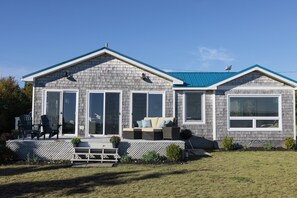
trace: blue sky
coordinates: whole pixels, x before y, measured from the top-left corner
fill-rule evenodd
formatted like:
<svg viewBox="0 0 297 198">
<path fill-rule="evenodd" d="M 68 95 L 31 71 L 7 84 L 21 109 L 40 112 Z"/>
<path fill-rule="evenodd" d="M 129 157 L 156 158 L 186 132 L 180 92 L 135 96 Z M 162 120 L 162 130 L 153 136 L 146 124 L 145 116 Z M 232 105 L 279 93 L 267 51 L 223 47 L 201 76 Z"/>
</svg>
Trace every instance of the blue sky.
<svg viewBox="0 0 297 198">
<path fill-rule="evenodd" d="M 253 65 L 258 64 L 297 80 L 297 1 L 284 0 L 251 0 L 247 1 L 229 0 L 185 0 L 181 1 L 167 0 L 151 0 L 147 1 L 131 0 L 122 1 L 118 0 L 101 1 L 97 0 L 69 0 L 33 1 L 0 0 L 0 76 L 4 77 L 10 75 L 15 76 L 18 81 L 27 74 L 103 47 L 105 42 L 109 43 L 110 48 L 151 65 L 167 71 L 223 71 L 226 65 L 233 65 L 232 71 L 237 71 Z"/>
</svg>

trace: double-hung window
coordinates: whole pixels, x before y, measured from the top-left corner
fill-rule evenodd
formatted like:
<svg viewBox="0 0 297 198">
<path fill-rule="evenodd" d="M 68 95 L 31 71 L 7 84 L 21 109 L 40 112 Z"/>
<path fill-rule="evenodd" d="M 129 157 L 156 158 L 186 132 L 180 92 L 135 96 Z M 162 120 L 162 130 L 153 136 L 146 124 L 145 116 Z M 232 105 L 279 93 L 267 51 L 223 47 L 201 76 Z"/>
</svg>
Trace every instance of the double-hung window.
<svg viewBox="0 0 297 198">
<path fill-rule="evenodd" d="M 281 121 L 281 111 L 280 104 L 281 104 L 279 95 L 259 95 L 251 96 L 247 95 L 237 96 L 233 96 L 229 95 L 229 129 L 233 129 L 238 130 L 238 129 L 247 130 L 276 130 L 280 129 Z"/>
<path fill-rule="evenodd" d="M 204 92 L 198 92 L 193 91 L 189 92 L 184 92 L 184 123 L 187 124 L 200 124 L 204 123 Z"/>
</svg>

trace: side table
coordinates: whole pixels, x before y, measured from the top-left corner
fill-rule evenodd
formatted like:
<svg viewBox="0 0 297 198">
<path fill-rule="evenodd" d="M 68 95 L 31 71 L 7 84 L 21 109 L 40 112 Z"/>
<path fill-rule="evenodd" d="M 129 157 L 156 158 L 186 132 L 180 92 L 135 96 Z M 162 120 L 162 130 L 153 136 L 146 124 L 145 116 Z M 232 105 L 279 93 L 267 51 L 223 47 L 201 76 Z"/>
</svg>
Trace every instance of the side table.
<svg viewBox="0 0 297 198">
<path fill-rule="evenodd" d="M 178 140 L 180 137 L 180 127 L 164 127 L 162 129 L 163 133 L 163 137 L 164 141 L 165 139 L 174 140 Z"/>
</svg>

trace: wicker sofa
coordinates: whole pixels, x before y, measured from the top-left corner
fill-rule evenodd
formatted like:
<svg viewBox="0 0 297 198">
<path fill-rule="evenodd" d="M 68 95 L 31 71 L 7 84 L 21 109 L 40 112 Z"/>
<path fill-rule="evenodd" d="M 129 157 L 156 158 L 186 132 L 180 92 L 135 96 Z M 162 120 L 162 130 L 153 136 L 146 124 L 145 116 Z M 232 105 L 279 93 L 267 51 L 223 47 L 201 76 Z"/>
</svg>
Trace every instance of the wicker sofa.
<svg viewBox="0 0 297 198">
<path fill-rule="evenodd" d="M 176 125 L 175 124 L 175 118 L 173 117 L 145 117 L 144 120 L 146 121 L 150 121 L 150 126 L 148 127 L 144 127 L 124 128 L 123 131 L 123 138 L 128 139 L 136 139 L 155 140 L 162 140 L 163 138 L 163 130 L 162 128 L 167 126 L 169 124 L 172 126 Z"/>
</svg>

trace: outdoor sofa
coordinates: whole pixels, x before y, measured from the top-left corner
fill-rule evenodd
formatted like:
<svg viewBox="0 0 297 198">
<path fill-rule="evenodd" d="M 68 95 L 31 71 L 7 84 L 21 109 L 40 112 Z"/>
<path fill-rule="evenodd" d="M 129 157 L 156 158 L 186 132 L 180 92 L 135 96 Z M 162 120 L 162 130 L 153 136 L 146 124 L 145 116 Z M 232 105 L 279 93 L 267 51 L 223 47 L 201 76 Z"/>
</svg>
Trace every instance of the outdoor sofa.
<svg viewBox="0 0 297 198">
<path fill-rule="evenodd" d="M 163 138 L 163 129 L 165 129 L 165 127 L 167 131 L 166 135 L 170 133 L 170 129 L 171 127 L 174 131 L 176 133 L 179 133 L 179 128 L 175 127 L 176 123 L 174 117 L 145 117 L 143 120 L 137 121 L 138 126 L 133 128 L 124 128 L 123 131 L 123 138 L 128 139 L 135 139 L 156 140 L 162 140 Z M 175 134 L 174 136 L 176 139 L 177 135 Z"/>
</svg>

